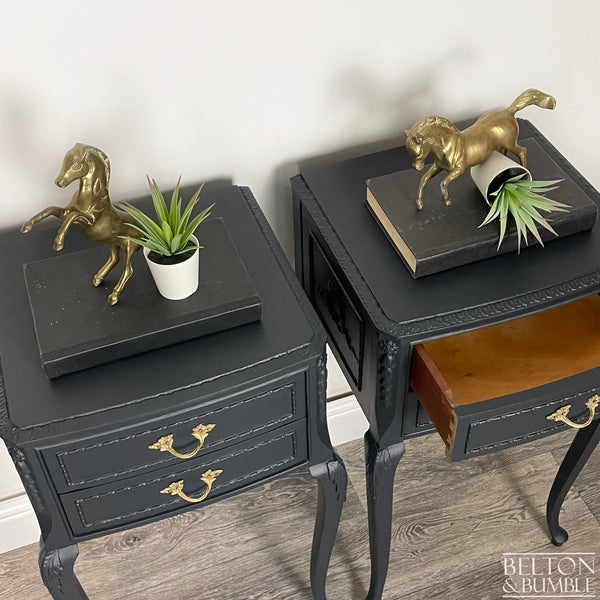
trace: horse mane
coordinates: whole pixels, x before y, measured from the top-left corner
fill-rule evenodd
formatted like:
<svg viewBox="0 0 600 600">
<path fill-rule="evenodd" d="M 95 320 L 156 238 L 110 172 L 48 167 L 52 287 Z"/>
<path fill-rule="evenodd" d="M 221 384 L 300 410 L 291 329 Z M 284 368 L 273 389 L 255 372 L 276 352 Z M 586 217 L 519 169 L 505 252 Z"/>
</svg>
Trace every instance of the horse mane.
<svg viewBox="0 0 600 600">
<path fill-rule="evenodd" d="M 424 128 L 434 127 L 443 129 L 452 134 L 459 133 L 459 131 L 454 124 L 450 122 L 447 118 L 438 116 L 426 116 L 418 121 L 411 129 L 415 132 L 422 132 Z"/>
<path fill-rule="evenodd" d="M 108 184 L 110 177 L 110 164 L 109 160 L 107 156 L 104 152 L 99 149 L 92 146 L 86 146 L 86 155 L 91 156 L 100 160 L 105 173 L 106 180 L 106 184 Z"/>
</svg>

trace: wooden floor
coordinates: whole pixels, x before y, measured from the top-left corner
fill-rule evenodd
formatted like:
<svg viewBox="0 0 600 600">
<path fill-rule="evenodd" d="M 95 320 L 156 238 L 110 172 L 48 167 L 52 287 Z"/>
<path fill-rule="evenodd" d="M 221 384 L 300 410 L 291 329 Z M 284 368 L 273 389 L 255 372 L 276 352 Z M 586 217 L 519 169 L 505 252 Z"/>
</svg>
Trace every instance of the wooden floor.
<svg viewBox="0 0 600 600">
<path fill-rule="evenodd" d="M 390 572 L 384 595 L 385 600 L 480 600 L 501 598 L 503 581 L 502 554 L 506 552 L 600 552 L 600 451 L 595 453 L 565 502 L 560 523 L 570 532 L 570 539 L 560 550 L 550 544 L 545 525 L 545 503 L 554 475 L 574 432 L 569 432 L 491 455 L 454 463 L 447 462 L 440 438 L 435 434 L 408 440 L 396 476 Z M 316 484 L 304 469 L 231 499 L 147 526 L 82 543 L 76 571 L 91 600 L 290 600 L 310 598 L 308 566 L 314 516 Z M 362 441 L 345 444 L 338 449 L 348 468 L 350 485 L 328 578 L 328 600 L 364 599 L 368 587 L 369 569 Z M 48 600 L 49 596 L 41 582 L 37 568 L 37 547 L 30 546 L 0 555 L 0 600 Z"/>
</svg>

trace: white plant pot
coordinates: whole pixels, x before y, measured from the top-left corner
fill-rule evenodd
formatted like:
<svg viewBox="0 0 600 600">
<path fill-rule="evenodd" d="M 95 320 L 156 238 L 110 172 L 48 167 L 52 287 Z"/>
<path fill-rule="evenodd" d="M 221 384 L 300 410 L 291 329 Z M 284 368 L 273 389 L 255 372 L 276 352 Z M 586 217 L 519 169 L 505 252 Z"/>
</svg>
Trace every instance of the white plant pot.
<svg viewBox="0 0 600 600">
<path fill-rule="evenodd" d="M 495 197 L 491 195 L 499 189 L 504 182 L 513 177 L 524 174 L 526 179 L 532 180 L 531 174 L 528 169 L 524 167 L 519 163 L 496 151 L 494 151 L 490 157 L 485 161 L 475 166 L 471 167 L 470 173 L 473 180 L 489 205 L 494 201 Z"/>
<path fill-rule="evenodd" d="M 143 248 L 143 253 L 154 280 L 159 292 L 164 298 L 172 300 L 179 300 L 184 299 L 190 296 L 198 289 L 199 281 L 199 249 L 195 250 L 194 254 L 182 262 L 170 265 L 157 264 L 148 258 L 151 251 L 147 248 Z M 195 236 L 191 236 L 191 240 L 198 245 L 198 241 Z"/>
</svg>

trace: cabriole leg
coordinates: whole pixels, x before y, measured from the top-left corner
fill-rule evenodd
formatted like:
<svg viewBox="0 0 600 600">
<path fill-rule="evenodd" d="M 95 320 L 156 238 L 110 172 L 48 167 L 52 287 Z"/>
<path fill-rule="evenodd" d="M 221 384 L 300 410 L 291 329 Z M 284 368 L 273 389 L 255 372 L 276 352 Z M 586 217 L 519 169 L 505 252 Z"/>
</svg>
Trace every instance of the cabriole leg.
<svg viewBox="0 0 600 600">
<path fill-rule="evenodd" d="M 393 487 L 396 468 L 400 459 L 404 453 L 404 446 L 403 442 L 380 448 L 372 437 L 369 431 L 365 435 L 365 453 L 367 496 L 371 566 L 371 579 L 367 600 L 381 600 L 382 594 L 388 569 L 391 537 Z"/>
<path fill-rule="evenodd" d="M 311 466 L 309 471 L 318 481 L 318 496 L 317 511 L 311 556 L 311 567 L 310 571 L 312 592 L 314 600 L 325 600 L 326 596 L 325 589 L 327 572 L 344 502 L 346 497 L 347 477 L 345 467 L 341 459 L 335 455 L 335 460 Z"/>
<path fill-rule="evenodd" d="M 546 513 L 548 526 L 551 536 L 552 543 L 559 546 L 568 540 L 568 533 L 559 524 L 559 513 L 566 495 L 600 440 L 600 420 L 599 418 L 583 429 L 579 429 L 560 466 L 552 486 L 548 499 Z"/>
<path fill-rule="evenodd" d="M 47 551 L 42 540 L 40 542 L 39 565 L 42 579 L 49 592 L 54 600 L 89 600 L 74 573 L 74 564 L 79 552 L 76 544 L 62 548 Z"/>
</svg>

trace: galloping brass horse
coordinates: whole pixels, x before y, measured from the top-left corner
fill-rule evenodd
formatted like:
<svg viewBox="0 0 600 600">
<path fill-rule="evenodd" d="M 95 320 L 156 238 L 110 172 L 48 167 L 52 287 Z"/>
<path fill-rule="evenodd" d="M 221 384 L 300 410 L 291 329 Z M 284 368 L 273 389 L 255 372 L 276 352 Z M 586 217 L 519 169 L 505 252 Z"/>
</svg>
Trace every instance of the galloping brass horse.
<svg viewBox="0 0 600 600">
<path fill-rule="evenodd" d="M 548 109 L 553 109 L 556 103 L 553 97 L 535 89 L 529 89 L 519 95 L 507 109 L 493 111 L 482 115 L 473 125 L 460 132 L 447 118 L 435 116 L 424 117 L 415 123 L 412 128 L 406 131 L 406 147 L 412 159 L 414 169 L 421 170 L 430 151 L 435 157 L 434 163 L 422 177 L 417 190 L 416 204 L 419 211 L 423 208 L 422 196 L 424 187 L 428 180 L 444 169 L 449 172 L 440 185 L 444 203 L 448 206 L 452 203 L 447 190 L 448 184 L 462 174 L 467 168 L 483 162 L 496 150 L 504 154 L 510 151 L 516 155 L 522 165 L 526 167 L 526 148 L 517 145 L 518 125 L 515 116 L 516 112 L 532 104 Z"/>
<path fill-rule="evenodd" d="M 100 285 L 110 270 L 117 264 L 122 252 L 124 260 L 123 272 L 107 300 L 110 305 L 116 304 L 125 284 L 133 272 L 131 261 L 133 254 L 140 248 L 138 244 L 121 236 L 126 236 L 139 239 L 142 234 L 125 221 L 128 215 L 116 211 L 109 200 L 108 187 L 110 172 L 109 158 L 100 150 L 91 146 L 78 143 L 64 156 L 62 168 L 55 182 L 57 186 L 64 188 L 74 181 L 79 180 L 79 187 L 66 207 L 49 206 L 26 222 L 20 230 L 24 233 L 28 233 L 36 223 L 50 216 L 56 216 L 63 220 L 52 245 L 56 251 L 62 250 L 66 233 L 73 223 L 79 225 L 83 233 L 95 242 L 109 245 L 110 255 L 106 263 L 97 271 L 92 280 L 95 287 Z"/>
</svg>

